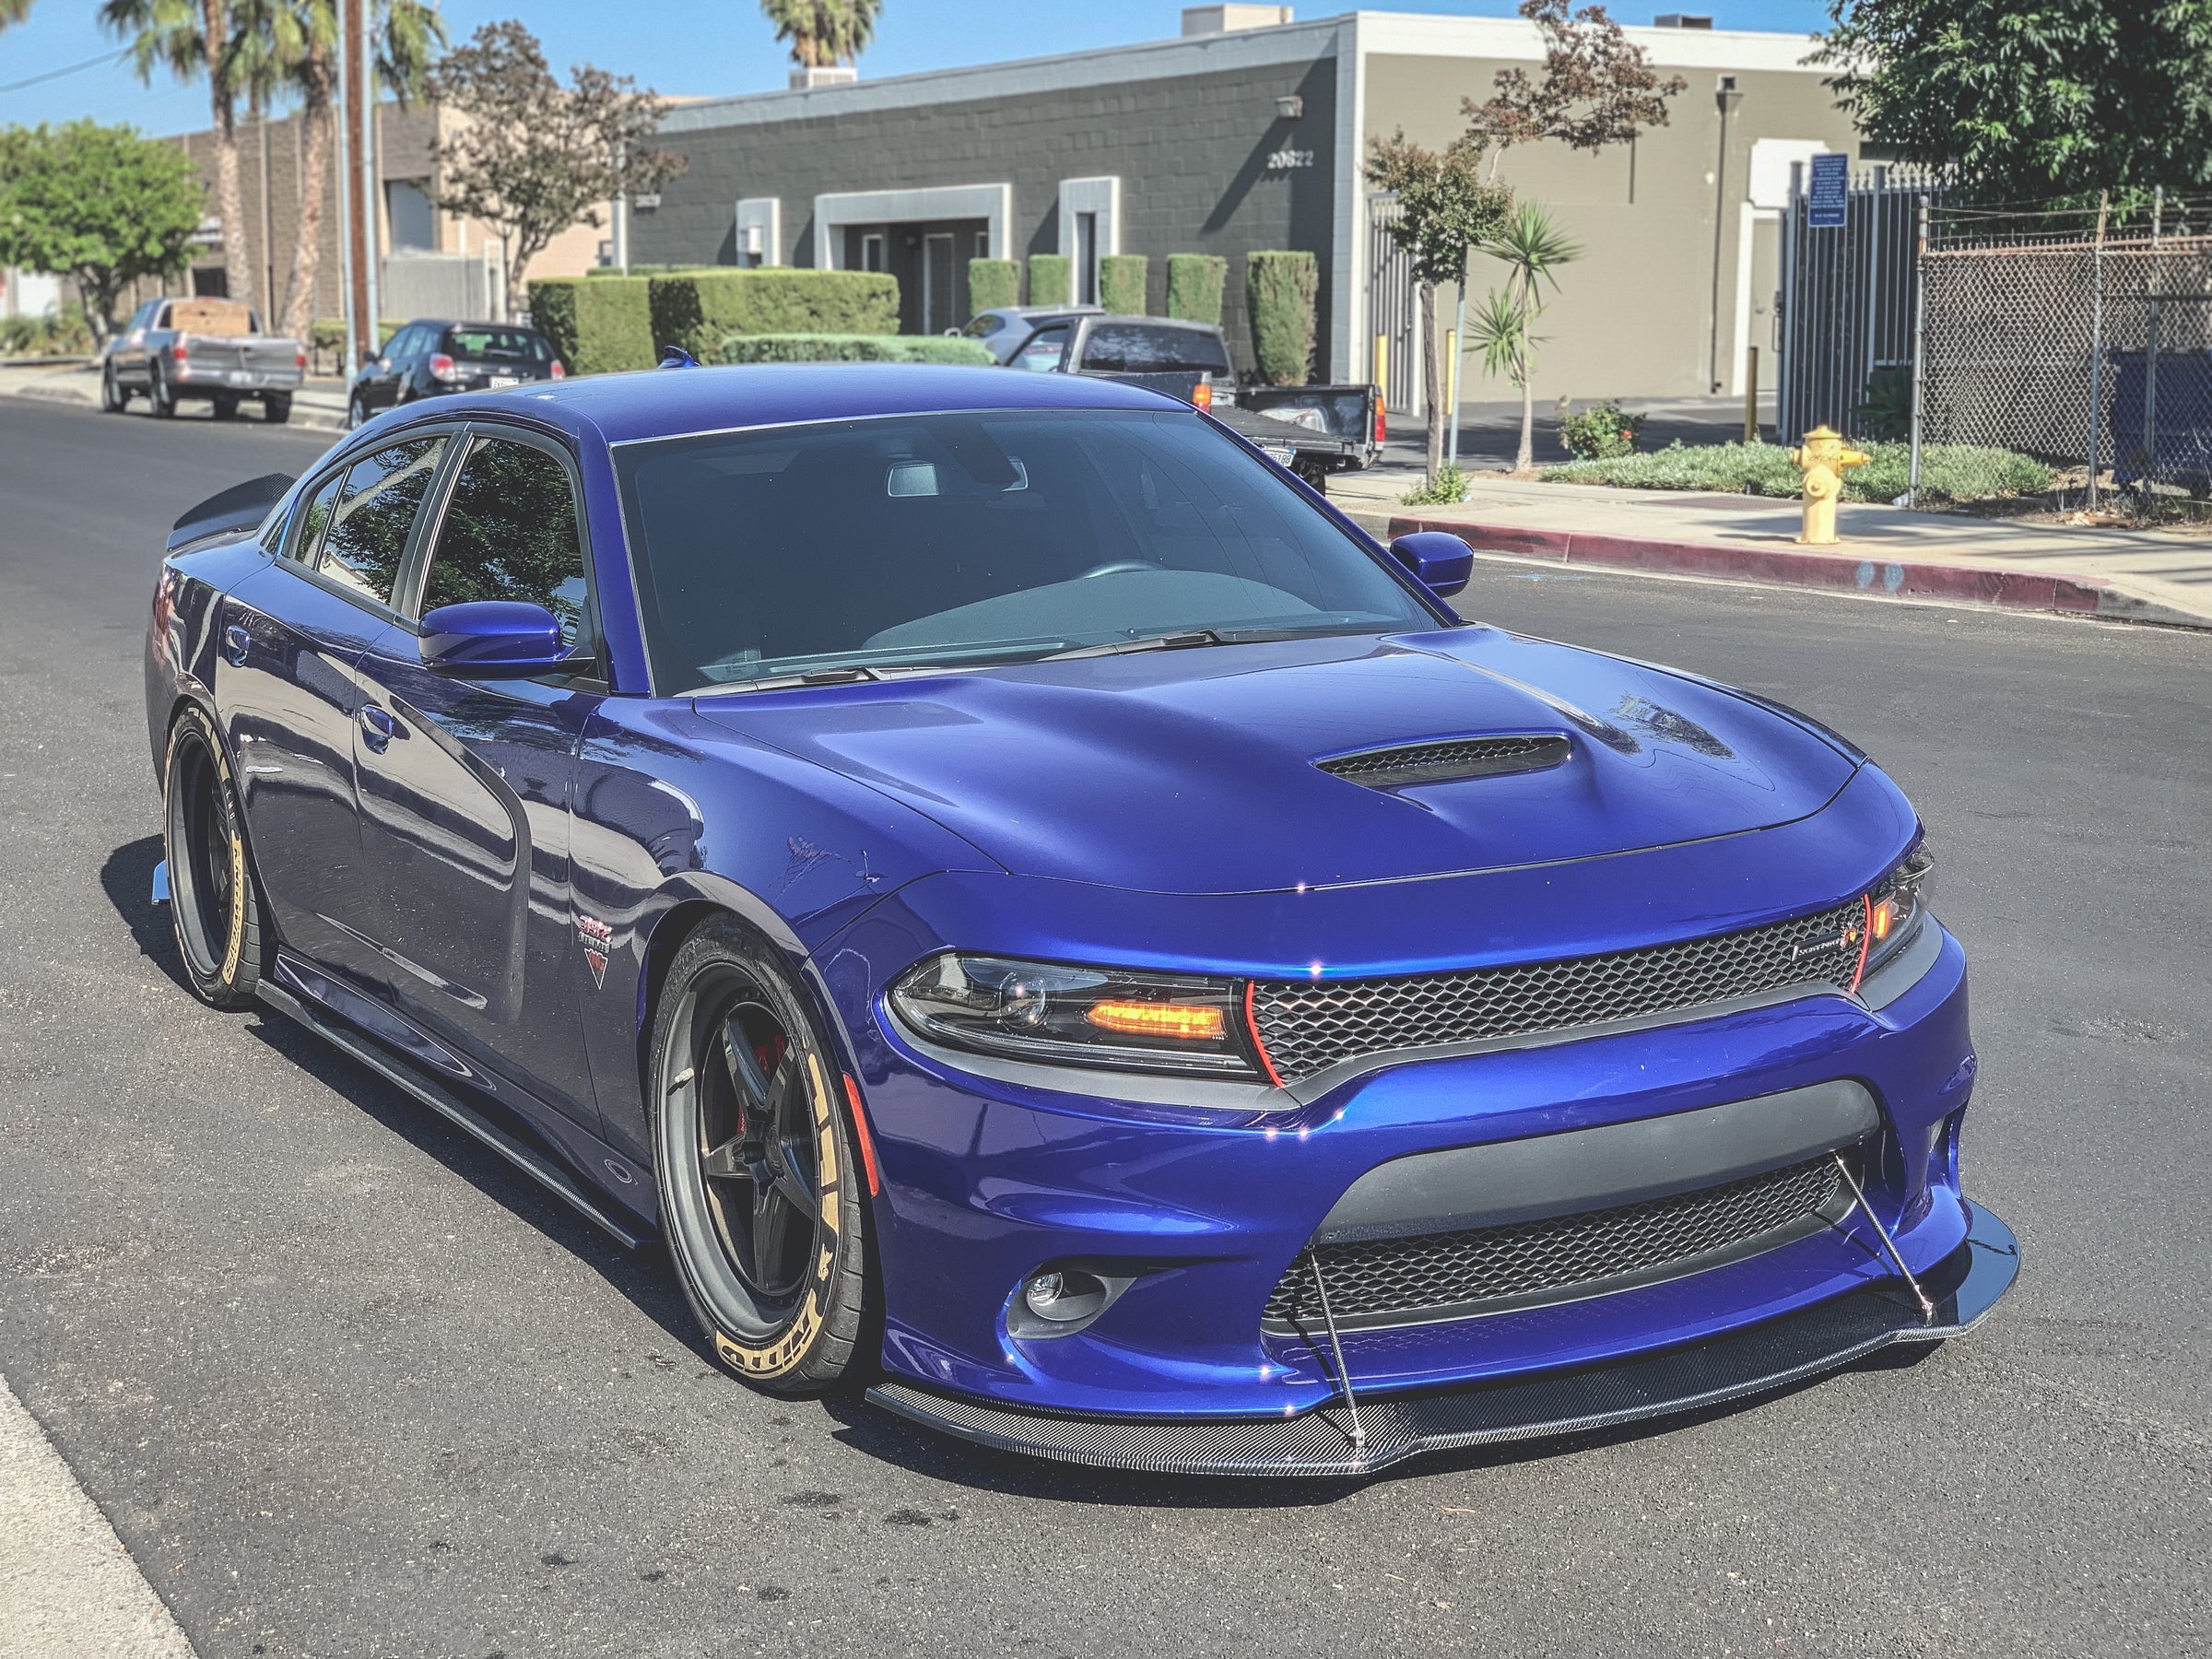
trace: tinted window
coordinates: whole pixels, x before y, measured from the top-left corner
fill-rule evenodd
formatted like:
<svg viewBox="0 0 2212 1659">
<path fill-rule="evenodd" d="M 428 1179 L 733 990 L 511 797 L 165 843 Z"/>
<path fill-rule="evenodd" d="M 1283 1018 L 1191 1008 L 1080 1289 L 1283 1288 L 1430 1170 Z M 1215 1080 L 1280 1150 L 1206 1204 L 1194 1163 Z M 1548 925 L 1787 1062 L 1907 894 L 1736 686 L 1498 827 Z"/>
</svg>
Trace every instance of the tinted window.
<svg viewBox="0 0 2212 1659">
<path fill-rule="evenodd" d="M 1135 323 L 1109 323 L 1094 325 L 1087 336 L 1082 357 L 1083 369 L 1109 372 L 1146 373 L 1186 370 L 1228 372 L 1229 363 L 1221 337 L 1210 331 L 1154 326 Z"/>
<path fill-rule="evenodd" d="M 481 600 L 520 601 L 543 605 L 561 621 L 564 642 L 574 644 L 583 627 L 585 583 L 575 503 L 567 471 L 555 457 L 530 445 L 477 437 L 464 461 L 442 520 L 424 590 L 423 609 Z"/>
<path fill-rule="evenodd" d="M 397 359 L 408 358 L 418 354 L 422 348 L 425 332 L 418 326 L 411 324 L 401 329 L 386 345 L 382 355 Z"/>
<path fill-rule="evenodd" d="M 457 327 L 447 330 L 443 347 L 456 358 L 524 362 L 542 361 L 551 355 L 543 338 L 533 332 L 515 328 L 484 327 Z"/>
<path fill-rule="evenodd" d="M 1006 325 L 1006 319 L 994 313 L 986 312 L 972 318 L 964 332 L 971 338 L 985 338 L 996 333 Z"/>
<path fill-rule="evenodd" d="M 1022 346 L 1012 360 L 1013 367 L 1038 371 L 1051 371 L 1058 370 L 1067 347 L 1071 325 L 1062 324 L 1040 331 Z"/>
<path fill-rule="evenodd" d="M 414 520 L 426 496 L 446 441 L 441 437 L 396 442 L 364 457 L 351 465 L 324 535 L 322 553 L 316 568 L 324 574 L 380 603 L 389 604 Z"/>
<path fill-rule="evenodd" d="M 313 566 L 339 490 L 344 481 L 344 473 L 339 473 L 325 480 L 306 499 L 298 515 L 301 528 L 289 556 L 304 565 Z"/>
<path fill-rule="evenodd" d="M 1028 660 L 1068 649 L 1197 628 L 1275 634 L 1402 631 L 1439 627 L 1434 617 L 1277 470 L 1191 413 L 1051 411 L 894 418 L 626 444 L 616 450 L 656 683 L 667 694 L 822 666 Z"/>
</svg>

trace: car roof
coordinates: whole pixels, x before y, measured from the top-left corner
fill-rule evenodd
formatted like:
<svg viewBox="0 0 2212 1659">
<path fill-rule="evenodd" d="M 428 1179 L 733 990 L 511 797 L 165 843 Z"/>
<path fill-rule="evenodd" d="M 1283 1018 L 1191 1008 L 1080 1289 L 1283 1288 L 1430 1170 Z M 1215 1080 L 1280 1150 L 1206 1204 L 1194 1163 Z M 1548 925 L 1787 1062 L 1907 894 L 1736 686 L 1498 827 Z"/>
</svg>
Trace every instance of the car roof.
<svg viewBox="0 0 2212 1659">
<path fill-rule="evenodd" d="M 879 364 L 778 364 L 662 369 L 579 377 L 506 391 L 446 394 L 419 406 L 425 418 L 448 419 L 474 413 L 530 419 L 611 443 L 751 427 L 900 415 L 1041 409 L 1118 409 L 1191 413 L 1189 406 L 1173 397 L 1112 381 L 1073 376 L 1023 373 L 1005 367 Z"/>
<path fill-rule="evenodd" d="M 461 328 L 469 329 L 510 329 L 530 334 L 541 333 L 531 324 L 520 323 L 503 323 L 487 320 L 462 320 L 418 317 L 410 320 L 405 326 L 418 326 L 444 329 Z"/>
</svg>

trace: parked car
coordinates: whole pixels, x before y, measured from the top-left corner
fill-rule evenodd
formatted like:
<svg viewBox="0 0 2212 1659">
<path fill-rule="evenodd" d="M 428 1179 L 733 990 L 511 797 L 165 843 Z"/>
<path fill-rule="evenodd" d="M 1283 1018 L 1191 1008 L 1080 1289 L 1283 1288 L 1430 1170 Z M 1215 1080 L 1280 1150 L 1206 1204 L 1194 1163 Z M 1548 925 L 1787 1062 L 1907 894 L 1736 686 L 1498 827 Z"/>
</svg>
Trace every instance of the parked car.
<svg viewBox="0 0 2212 1659">
<path fill-rule="evenodd" d="M 183 399 L 208 399 L 218 418 L 234 418 L 245 398 L 257 398 L 268 421 L 281 423 L 289 420 L 293 394 L 305 380 L 306 344 L 289 336 L 265 335 L 258 314 L 246 305 L 227 299 L 163 297 L 144 303 L 102 352 L 101 407 L 109 413 L 124 412 L 133 395 L 145 394 L 155 417 L 172 418 Z"/>
<path fill-rule="evenodd" d="M 1072 304 L 1058 306 L 1021 306 L 988 309 L 979 312 L 961 329 L 945 331 L 949 335 L 962 335 L 982 342 L 1002 365 L 1041 324 L 1088 315 L 1104 314 L 1100 306 Z"/>
<path fill-rule="evenodd" d="M 417 319 L 403 325 L 385 344 L 381 354 L 358 371 L 347 398 L 347 426 L 358 426 L 375 413 L 406 403 L 460 391 L 497 389 L 530 382 L 562 379 L 566 370 L 545 335 L 530 326 L 513 324 Z"/>
<path fill-rule="evenodd" d="M 1334 472 L 1363 468 L 1379 457 L 1384 435 L 1382 411 L 1371 385 L 1238 388 L 1225 337 L 1218 325 L 1185 320 L 1050 312 L 1029 318 L 1029 331 L 1002 360 L 1019 370 L 1084 375 L 1146 386 L 1209 411 L 1318 489 Z"/>
<path fill-rule="evenodd" d="M 1912 805 L 1866 755 L 1809 717 L 1696 676 L 1461 619 L 1470 548 L 1434 532 L 1381 545 L 1187 404 L 1112 381 L 987 369 L 866 365 L 673 369 L 511 395 L 465 394 L 381 415 L 293 481 L 254 480 L 184 515 L 159 567 L 145 652 L 147 734 L 164 799 L 166 895 L 182 974 L 214 1007 L 279 1011 L 453 1121 L 627 1242 L 662 1238 L 707 1350 L 738 1377 L 780 1394 L 864 1384 L 876 1406 L 967 1441 L 1077 1463 L 1213 1474 L 1347 1476 L 1428 1450 L 1574 1431 L 1773 1393 L 1886 1346 L 1959 1336 L 2013 1283 L 2018 1252 L 2002 1222 L 1962 1194 L 1961 1123 L 1975 1088 L 1964 951 L 1930 911 L 1930 853 Z M 1779 1460 L 1804 1441 L 1802 1403 L 1768 1427 Z"/>
</svg>

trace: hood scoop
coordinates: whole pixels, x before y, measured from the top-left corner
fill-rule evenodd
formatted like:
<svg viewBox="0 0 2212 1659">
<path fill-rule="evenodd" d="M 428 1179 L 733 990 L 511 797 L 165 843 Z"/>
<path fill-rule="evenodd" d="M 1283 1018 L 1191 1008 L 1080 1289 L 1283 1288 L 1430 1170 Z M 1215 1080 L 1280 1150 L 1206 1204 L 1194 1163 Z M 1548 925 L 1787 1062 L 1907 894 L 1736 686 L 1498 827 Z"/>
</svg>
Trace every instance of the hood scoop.
<svg viewBox="0 0 2212 1659">
<path fill-rule="evenodd" d="M 1453 739 L 1371 749 L 1314 762 L 1321 771 L 1377 790 L 1547 770 L 1564 763 L 1572 752 L 1570 739 L 1563 733 L 1529 733 Z"/>
</svg>

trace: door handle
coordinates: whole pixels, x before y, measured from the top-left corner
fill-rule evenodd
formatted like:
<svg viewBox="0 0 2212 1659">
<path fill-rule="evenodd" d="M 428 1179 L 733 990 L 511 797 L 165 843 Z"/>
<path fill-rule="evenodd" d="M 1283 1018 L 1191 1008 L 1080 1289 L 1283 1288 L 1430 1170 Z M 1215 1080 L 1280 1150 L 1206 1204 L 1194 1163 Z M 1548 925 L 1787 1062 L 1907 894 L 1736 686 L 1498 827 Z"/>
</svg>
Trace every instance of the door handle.
<svg viewBox="0 0 2212 1659">
<path fill-rule="evenodd" d="M 242 667 L 247 658 L 251 643 L 251 634 L 244 626 L 233 624 L 227 628 L 225 635 L 224 656 L 232 667 Z"/>
<path fill-rule="evenodd" d="M 405 731 L 390 712 L 379 706 L 371 703 L 363 705 L 359 712 L 359 720 L 363 731 L 364 740 L 371 751 L 380 754 L 384 752 L 393 737 L 405 735 Z"/>
</svg>

